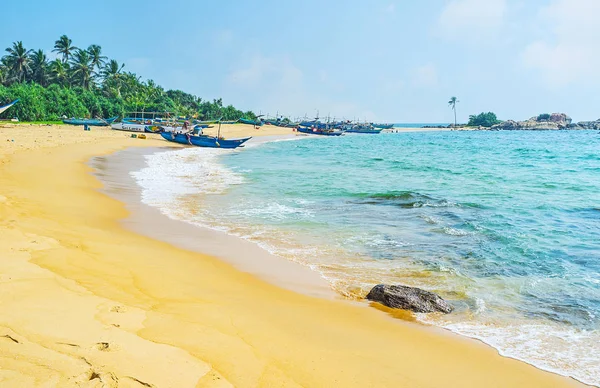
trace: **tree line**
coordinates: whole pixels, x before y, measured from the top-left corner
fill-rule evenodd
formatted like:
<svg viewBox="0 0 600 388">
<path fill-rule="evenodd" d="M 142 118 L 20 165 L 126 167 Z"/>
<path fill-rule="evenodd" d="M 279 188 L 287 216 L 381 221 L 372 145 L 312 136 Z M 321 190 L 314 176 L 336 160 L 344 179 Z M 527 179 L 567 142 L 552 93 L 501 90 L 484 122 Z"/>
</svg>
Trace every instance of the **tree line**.
<svg viewBox="0 0 600 388">
<path fill-rule="evenodd" d="M 42 49 L 34 50 L 26 49 L 21 41 L 14 42 L 0 61 L 0 106 L 19 98 L 20 102 L 2 115 L 6 118 L 16 117 L 23 121 L 52 121 L 59 120 L 63 117 L 100 117 L 105 118 L 123 115 L 127 112 L 138 111 L 172 112 L 178 115 L 206 120 L 216 119 L 233 120 L 243 117 L 255 119 L 256 115 L 252 111 L 244 112 L 230 105 L 224 106 L 221 98 L 211 101 L 203 100 L 199 97 L 179 90 L 166 90 L 151 80 L 143 81 L 140 76 L 124 70 L 125 65 L 103 55 L 101 46 L 93 44 L 86 49 L 76 47 L 70 38 L 64 35 L 55 41 L 53 50 L 57 55 L 56 59 L 50 60 Z"/>
</svg>

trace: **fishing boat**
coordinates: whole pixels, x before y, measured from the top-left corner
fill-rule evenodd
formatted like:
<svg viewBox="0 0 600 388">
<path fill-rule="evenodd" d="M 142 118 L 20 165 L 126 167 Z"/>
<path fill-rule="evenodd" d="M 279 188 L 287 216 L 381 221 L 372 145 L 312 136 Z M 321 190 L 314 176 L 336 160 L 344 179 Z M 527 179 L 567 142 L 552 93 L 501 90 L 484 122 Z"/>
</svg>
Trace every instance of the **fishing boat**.
<svg viewBox="0 0 600 388">
<path fill-rule="evenodd" d="M 118 118 L 116 117 L 112 117 L 114 118 L 104 119 L 84 119 L 78 118 L 64 119 L 63 122 L 64 124 L 73 125 L 77 125 L 100 126 L 108 126 Z"/>
<path fill-rule="evenodd" d="M 262 120 L 261 119 L 262 115 L 259 116 L 258 115 L 256 120 L 255 120 L 244 118 L 240 118 L 238 121 L 239 123 L 252 125 L 257 126 L 261 126 L 264 124 Z"/>
<path fill-rule="evenodd" d="M 379 134 L 384 129 L 382 128 L 377 128 L 370 124 L 348 124 L 344 126 L 345 133 L 346 132 L 350 133 L 371 134 Z"/>
<path fill-rule="evenodd" d="M 4 106 L 1 106 L 0 109 L 0 114 L 7 110 L 14 105 L 20 100 L 18 99 Z"/>
<path fill-rule="evenodd" d="M 119 130 L 132 132 L 154 132 L 149 130 L 147 131 L 146 128 L 150 126 L 149 124 L 139 123 L 134 123 L 126 121 L 120 121 L 122 122 L 112 123 L 110 127 L 114 130 Z"/>
<path fill-rule="evenodd" d="M 351 133 L 370 134 L 379 134 L 384 129 L 374 128 L 370 128 L 372 129 L 366 128 L 351 128 L 349 129 L 348 129 L 344 132 Z"/>
<path fill-rule="evenodd" d="M 196 135 L 179 133 L 169 132 L 164 132 L 159 133 L 165 140 L 181 144 L 197 146 L 201 147 L 220 148 L 232 149 L 242 147 L 245 142 L 252 138 L 251 137 L 236 139 L 221 139 L 217 137 L 202 135 Z"/>
<path fill-rule="evenodd" d="M 379 129 L 392 129 L 394 126 L 394 124 L 379 124 L 373 123 L 372 126 Z"/>
<path fill-rule="evenodd" d="M 297 131 L 302 133 L 318 135 L 331 136 L 338 136 L 343 135 L 344 131 L 333 129 L 310 127 L 298 126 Z"/>
</svg>

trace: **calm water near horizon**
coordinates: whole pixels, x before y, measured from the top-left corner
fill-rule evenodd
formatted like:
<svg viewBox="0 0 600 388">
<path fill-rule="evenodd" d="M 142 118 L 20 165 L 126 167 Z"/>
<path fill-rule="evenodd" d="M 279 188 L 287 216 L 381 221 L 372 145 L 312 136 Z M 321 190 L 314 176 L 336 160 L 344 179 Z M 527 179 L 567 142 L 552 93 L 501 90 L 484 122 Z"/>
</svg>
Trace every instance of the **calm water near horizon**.
<svg viewBox="0 0 600 388">
<path fill-rule="evenodd" d="M 219 230 L 253 241 L 276 255 L 305 264 L 324 276 L 338 292 L 350 298 L 362 298 L 373 285 L 384 282 L 416 286 L 439 293 L 457 308 L 450 315 L 419 315 L 419 320 L 488 342 L 502 353 L 597 386 L 600 382 L 600 173 L 600 136 L 596 131 L 492 132 L 463 132 L 457 131 L 343 136 L 338 138 L 312 137 L 250 145 L 243 152 L 192 148 L 147 155 L 147 168 L 131 173 L 142 188 L 143 201 L 171 217 Z"/>
</svg>

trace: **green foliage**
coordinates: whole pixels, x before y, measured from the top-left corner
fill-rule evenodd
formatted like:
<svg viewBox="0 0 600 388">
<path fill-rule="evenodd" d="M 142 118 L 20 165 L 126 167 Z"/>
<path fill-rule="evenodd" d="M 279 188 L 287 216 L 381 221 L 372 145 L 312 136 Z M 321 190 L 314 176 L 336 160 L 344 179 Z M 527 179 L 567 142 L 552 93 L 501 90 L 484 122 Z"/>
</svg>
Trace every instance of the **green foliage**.
<svg viewBox="0 0 600 388">
<path fill-rule="evenodd" d="M 468 126 L 477 126 L 490 127 L 501 122 L 502 121 L 498 120 L 496 114 L 492 112 L 483 112 L 477 115 L 470 115 L 469 118 Z"/>
<path fill-rule="evenodd" d="M 101 117 L 106 118 L 123 115 L 127 112 L 136 111 L 172 112 L 174 115 L 207 120 L 221 119 L 226 120 L 236 120 L 242 117 L 255 119 L 256 115 L 250 111 L 244 113 L 231 105 L 225 106 L 220 98 L 212 101 L 205 101 L 194 95 L 178 90 L 170 90 L 166 91 L 152 80 L 144 81 L 134 73 L 123 71 L 125 65 L 102 55 L 102 48 L 98 45 L 90 45 L 87 50 L 78 49 L 67 36 L 63 35 L 55 42 L 53 51 L 59 54 L 61 58 L 49 62 L 43 50 L 27 50 L 21 42 L 16 42 L 6 50 L 7 54 L 0 59 L 0 106 L 19 98 L 20 102 L 1 115 L 0 118 L 18 118 L 22 121 L 55 121 L 65 117 Z"/>
<path fill-rule="evenodd" d="M 549 120 L 551 117 L 551 115 L 547 113 L 543 113 L 543 114 L 538 115 L 537 120 L 540 121 Z"/>
</svg>

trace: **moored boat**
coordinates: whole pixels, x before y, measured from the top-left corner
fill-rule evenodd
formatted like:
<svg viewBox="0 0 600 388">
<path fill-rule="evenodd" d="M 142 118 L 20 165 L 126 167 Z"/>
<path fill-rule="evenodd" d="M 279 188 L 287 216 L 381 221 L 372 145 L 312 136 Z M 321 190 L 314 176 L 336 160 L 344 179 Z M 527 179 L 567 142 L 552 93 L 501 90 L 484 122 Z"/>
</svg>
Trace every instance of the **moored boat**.
<svg viewBox="0 0 600 388">
<path fill-rule="evenodd" d="M 194 135 L 170 132 L 161 132 L 160 134 L 165 140 L 181 144 L 197 146 L 202 147 L 234 149 L 243 146 L 243 144 L 251 138 L 251 137 L 236 139 L 223 139 L 216 137 L 204 135 Z"/>
<path fill-rule="evenodd" d="M 120 122 L 111 124 L 111 128 L 114 130 L 119 130 L 133 132 L 147 132 L 146 127 L 149 126 L 143 123 L 132 123 L 124 121 Z M 150 132 L 152 131 L 147 131 Z"/>
<path fill-rule="evenodd" d="M 297 131 L 302 133 L 318 135 L 331 136 L 338 136 L 342 135 L 345 131 L 331 129 L 313 128 L 301 126 L 297 126 Z"/>
<path fill-rule="evenodd" d="M 112 123 L 118 118 L 116 117 L 112 117 L 114 118 L 104 119 L 86 119 L 78 118 L 64 119 L 63 122 L 64 124 L 73 125 L 77 125 L 100 126 L 108 126 Z"/>
<path fill-rule="evenodd" d="M 19 99 L 18 99 L 4 106 L 0 107 L 0 114 L 7 110 L 19 101 Z"/>
<path fill-rule="evenodd" d="M 373 123 L 372 126 L 379 129 L 392 129 L 394 126 L 394 124 L 381 124 Z"/>
</svg>

